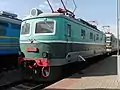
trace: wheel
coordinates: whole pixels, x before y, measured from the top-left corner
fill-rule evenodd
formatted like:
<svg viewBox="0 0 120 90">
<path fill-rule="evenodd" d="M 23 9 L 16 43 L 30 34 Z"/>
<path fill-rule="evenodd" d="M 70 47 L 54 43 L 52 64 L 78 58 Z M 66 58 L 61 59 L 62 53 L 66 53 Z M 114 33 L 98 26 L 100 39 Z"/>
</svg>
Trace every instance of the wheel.
<svg viewBox="0 0 120 90">
<path fill-rule="evenodd" d="M 41 73 L 44 78 L 45 78 L 49 77 L 50 73 L 50 67 L 49 66 L 47 67 L 42 67 Z"/>
<path fill-rule="evenodd" d="M 44 69 L 43 67 L 41 71 L 40 68 L 38 71 L 37 69 L 38 74 L 37 74 L 34 76 L 33 77 L 34 80 L 40 82 L 48 82 L 55 81 L 61 78 L 63 73 L 62 72 L 62 68 L 60 67 L 44 67 Z M 42 73 L 40 73 L 38 72 L 40 72 Z"/>
</svg>

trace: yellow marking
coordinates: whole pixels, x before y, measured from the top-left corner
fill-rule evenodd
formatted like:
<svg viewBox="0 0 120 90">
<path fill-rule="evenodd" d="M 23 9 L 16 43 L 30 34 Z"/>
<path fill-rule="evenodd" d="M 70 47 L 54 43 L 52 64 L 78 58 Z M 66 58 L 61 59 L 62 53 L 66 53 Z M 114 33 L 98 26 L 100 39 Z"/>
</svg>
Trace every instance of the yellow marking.
<svg viewBox="0 0 120 90">
<path fill-rule="evenodd" d="M 17 47 L 11 47 L 13 48 L 9 47 L 0 47 L 0 49 L 20 49 Z"/>
<path fill-rule="evenodd" d="M 15 37 L 5 36 L 0 36 L 0 39 L 6 38 L 11 39 L 19 39 L 19 37 Z"/>
<path fill-rule="evenodd" d="M 0 43 L 1 44 L 14 44 L 18 45 L 20 43 Z"/>
<path fill-rule="evenodd" d="M 0 45 L 0 47 L 8 46 L 11 47 L 16 46 L 20 46 L 18 45 Z"/>
<path fill-rule="evenodd" d="M 0 43 L 0 46 L 19 46 L 19 43 Z"/>
</svg>

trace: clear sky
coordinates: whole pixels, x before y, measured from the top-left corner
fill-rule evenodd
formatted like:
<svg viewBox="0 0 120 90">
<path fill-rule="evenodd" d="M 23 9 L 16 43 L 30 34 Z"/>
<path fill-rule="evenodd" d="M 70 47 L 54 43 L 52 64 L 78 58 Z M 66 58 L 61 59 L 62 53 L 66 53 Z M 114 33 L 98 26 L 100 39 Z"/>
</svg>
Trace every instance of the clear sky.
<svg viewBox="0 0 120 90">
<path fill-rule="evenodd" d="M 76 17 L 80 17 L 81 18 L 89 21 L 92 20 L 96 20 L 98 22 L 99 26 L 100 27 L 104 25 L 109 25 L 111 26 L 111 30 L 110 31 L 114 33 L 116 33 L 116 0 L 75 0 L 77 7 L 76 11 L 75 12 Z M 29 14 L 29 11 L 33 8 L 38 8 L 42 10 L 44 12 L 50 12 L 49 6 L 47 5 L 46 0 L 0 0 L 0 10 L 5 10 L 18 14 L 19 18 L 22 18 Z M 61 6 L 60 1 L 61 0 L 50 0 L 51 3 L 55 10 L 56 10 L 57 7 Z M 63 0 L 66 4 L 69 9 L 73 10 L 74 8 L 72 0 Z"/>
</svg>

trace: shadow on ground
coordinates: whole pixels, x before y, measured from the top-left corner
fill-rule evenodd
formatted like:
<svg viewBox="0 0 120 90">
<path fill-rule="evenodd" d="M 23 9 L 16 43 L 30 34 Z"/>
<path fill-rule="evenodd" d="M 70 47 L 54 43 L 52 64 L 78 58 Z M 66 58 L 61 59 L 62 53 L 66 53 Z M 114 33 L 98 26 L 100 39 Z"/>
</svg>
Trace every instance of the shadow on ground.
<svg viewBox="0 0 120 90">
<path fill-rule="evenodd" d="M 88 67 L 84 70 L 81 70 L 77 73 L 72 76 L 69 77 L 71 78 L 79 78 L 83 77 L 96 76 L 104 76 L 113 75 L 117 75 L 117 56 L 115 55 L 108 57 L 92 65 Z M 96 62 L 97 60 L 98 59 L 100 58 L 96 58 Z"/>
<path fill-rule="evenodd" d="M 85 89 L 56 89 L 52 88 L 54 89 L 43 89 L 46 90 L 120 90 L 120 89 L 116 89 L 106 88 L 97 88 Z"/>
</svg>

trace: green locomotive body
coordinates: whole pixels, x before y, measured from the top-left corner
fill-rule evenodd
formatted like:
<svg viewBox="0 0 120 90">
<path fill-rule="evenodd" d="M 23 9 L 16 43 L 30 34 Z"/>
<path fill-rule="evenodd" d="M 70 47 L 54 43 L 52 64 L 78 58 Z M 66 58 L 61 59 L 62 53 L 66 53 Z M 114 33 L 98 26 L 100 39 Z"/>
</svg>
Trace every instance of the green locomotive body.
<svg viewBox="0 0 120 90">
<path fill-rule="evenodd" d="M 62 13 L 42 13 L 37 16 L 30 16 L 25 18 L 22 23 L 21 30 L 20 40 L 21 56 L 19 59 L 20 64 L 23 65 L 23 71 L 27 72 L 27 73 L 31 77 L 37 80 L 42 81 L 49 81 L 56 80 L 62 73 L 62 67 L 67 65 L 70 64 L 77 63 L 83 61 L 87 58 L 93 57 L 99 55 L 105 54 L 106 52 L 105 39 L 105 34 L 99 30 L 98 30 L 96 26 L 92 25 L 81 19 L 77 19 L 73 18 L 67 16 Z M 29 72 L 33 73 L 32 74 L 28 73 Z"/>
</svg>

